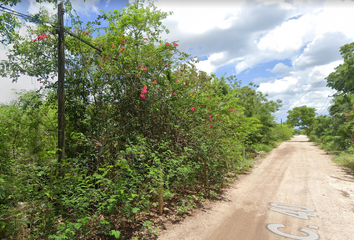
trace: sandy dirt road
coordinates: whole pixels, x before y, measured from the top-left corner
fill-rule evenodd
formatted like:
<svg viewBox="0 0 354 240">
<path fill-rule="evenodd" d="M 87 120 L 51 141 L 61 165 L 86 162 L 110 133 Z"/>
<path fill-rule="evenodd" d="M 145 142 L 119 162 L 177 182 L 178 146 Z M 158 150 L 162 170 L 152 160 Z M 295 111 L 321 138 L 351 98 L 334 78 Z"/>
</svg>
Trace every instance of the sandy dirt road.
<svg viewBox="0 0 354 240">
<path fill-rule="evenodd" d="M 257 164 L 249 175 L 242 175 L 227 191 L 225 195 L 227 201 L 211 203 L 209 210 L 199 210 L 179 224 L 167 225 L 167 230 L 160 233 L 160 240 L 202 239 L 207 240 L 278 240 L 291 239 L 310 240 L 315 239 L 338 240 L 354 240 L 354 175 L 342 167 L 337 165 L 331 161 L 331 156 L 318 148 L 304 136 L 296 136 L 289 141 L 283 143 Z M 266 227 L 270 224 L 279 224 L 273 225 L 272 231 Z M 299 229 L 304 229 L 312 232 L 303 232 Z M 298 207 L 282 205 L 284 204 L 299 206 Z M 270 203 L 278 203 L 272 207 Z"/>
</svg>

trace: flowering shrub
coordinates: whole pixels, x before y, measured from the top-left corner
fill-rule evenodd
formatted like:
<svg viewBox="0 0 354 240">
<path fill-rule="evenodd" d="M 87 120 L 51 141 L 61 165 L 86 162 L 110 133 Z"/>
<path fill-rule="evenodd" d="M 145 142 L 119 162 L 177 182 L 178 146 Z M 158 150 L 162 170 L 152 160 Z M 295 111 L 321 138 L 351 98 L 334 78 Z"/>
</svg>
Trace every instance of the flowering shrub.
<svg viewBox="0 0 354 240">
<path fill-rule="evenodd" d="M 82 32 L 90 43 L 103 50 L 98 54 L 96 50 L 85 46 L 74 37 L 66 36 L 65 43 L 67 52 L 65 85 L 66 103 L 66 159 L 64 163 L 52 164 L 54 157 L 38 155 L 38 164 L 44 164 L 46 177 L 41 183 L 45 188 L 38 197 L 28 191 L 25 198 L 50 202 L 49 206 L 55 209 L 55 216 L 45 230 L 42 225 L 37 232 L 70 238 L 77 240 L 95 228 L 105 232 L 122 228 L 128 222 L 121 219 L 138 222 L 139 213 L 156 211 L 156 200 L 161 187 L 164 201 L 170 207 L 174 206 L 185 207 L 181 202 L 190 200 L 187 193 L 192 192 L 201 199 L 226 185 L 226 174 L 248 168 L 247 161 L 242 159 L 242 150 L 251 151 L 252 145 L 260 142 L 269 144 L 270 133 L 261 131 L 274 123 L 270 113 L 277 103 L 268 101 L 254 90 L 240 87 L 240 83 L 232 75 L 227 81 L 197 70 L 193 64 L 197 61 L 187 54 L 179 51 L 177 43 L 163 43 L 159 36 L 165 29 L 160 22 L 168 15 L 155 10 L 151 4 L 146 8 L 136 2 L 120 13 L 116 11 L 102 14 L 99 18 L 108 20 L 107 26 L 96 28 L 90 23 L 84 27 L 93 34 Z M 25 65 L 21 67 L 31 75 L 46 79 L 57 74 L 56 53 L 52 46 L 57 39 L 53 37 L 39 44 L 33 44 L 30 38 L 25 44 L 38 53 L 48 53 L 50 57 L 43 61 L 36 59 L 35 70 Z M 52 183 L 47 179 L 63 168 L 66 176 L 58 176 Z M 96 226 L 85 217 L 99 218 L 100 213 L 104 219 Z M 13 59 L 24 54 L 32 61 L 33 52 L 17 52 Z M 57 136 L 56 128 L 47 127 L 48 136 Z M 255 110 L 247 101 L 257 103 L 257 109 L 263 110 L 252 114 L 248 113 Z M 53 96 L 48 97 L 48 102 L 55 106 L 56 93 L 53 89 Z M 45 81 L 43 85 L 49 89 L 56 87 Z M 63 224 L 54 224 L 60 217 L 64 219 Z M 13 71 L 18 71 L 17 65 L 12 65 Z M 93 37 L 97 32 L 102 32 L 98 37 Z M 39 41 L 47 36 L 40 35 Z M 132 19 L 131 12 L 137 17 Z M 76 21 L 78 28 L 81 23 Z"/>
</svg>

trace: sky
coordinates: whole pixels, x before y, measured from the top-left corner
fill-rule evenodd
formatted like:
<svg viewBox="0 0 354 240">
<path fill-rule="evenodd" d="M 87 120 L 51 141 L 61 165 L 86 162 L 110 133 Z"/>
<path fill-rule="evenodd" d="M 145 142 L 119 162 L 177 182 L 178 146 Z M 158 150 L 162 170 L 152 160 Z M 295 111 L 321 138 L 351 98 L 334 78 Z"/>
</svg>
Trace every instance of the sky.
<svg viewBox="0 0 354 240">
<path fill-rule="evenodd" d="M 342 0 L 318 0 L 312 1 L 298 0 L 171 0 L 154 0 L 155 6 L 164 11 L 173 11 L 174 14 L 163 20 L 163 24 L 170 30 L 169 34 L 162 35 L 162 39 L 169 42 L 178 40 L 180 50 L 198 57 L 199 62 L 197 68 L 208 73 L 215 73 L 217 77 L 235 75 L 244 87 L 252 82 L 259 86 L 258 91 L 268 95 L 269 100 L 283 99 L 283 106 L 275 114 L 278 122 L 286 120 L 288 110 L 305 105 L 316 109 L 317 114 L 322 115 L 328 114 L 327 108 L 331 104 L 332 96 L 336 91 L 326 87 L 326 78 L 343 61 L 339 51 L 342 45 L 354 42 L 354 32 L 351 27 L 354 20 L 354 1 Z M 124 8 L 129 0 L 72 0 L 73 6 L 83 21 L 95 20 L 100 9 L 109 10 Z M 0 77 L 2 84 L 0 91 L 0 102 L 4 103 L 16 98 L 11 89 L 37 89 L 40 84 L 33 78 L 24 76 L 16 83 L 12 83 L 10 79 Z M 46 7 L 55 13 L 48 4 L 39 4 L 32 0 L 23 0 L 20 4 L 13 8 L 17 11 L 31 14 L 37 12 L 40 6 Z M 0 59 L 4 59 L 8 48 L 0 45 Z"/>
</svg>

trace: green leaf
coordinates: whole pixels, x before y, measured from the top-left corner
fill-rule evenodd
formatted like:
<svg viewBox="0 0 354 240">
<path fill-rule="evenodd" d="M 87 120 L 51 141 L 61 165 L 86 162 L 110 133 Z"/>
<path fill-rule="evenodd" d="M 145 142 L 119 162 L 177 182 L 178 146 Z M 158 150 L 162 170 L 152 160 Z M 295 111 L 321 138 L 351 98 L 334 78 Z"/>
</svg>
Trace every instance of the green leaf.
<svg viewBox="0 0 354 240">
<path fill-rule="evenodd" d="M 110 233 L 111 236 L 113 236 L 118 239 L 119 238 L 121 233 L 120 232 L 120 231 L 115 230 L 111 230 Z"/>
</svg>

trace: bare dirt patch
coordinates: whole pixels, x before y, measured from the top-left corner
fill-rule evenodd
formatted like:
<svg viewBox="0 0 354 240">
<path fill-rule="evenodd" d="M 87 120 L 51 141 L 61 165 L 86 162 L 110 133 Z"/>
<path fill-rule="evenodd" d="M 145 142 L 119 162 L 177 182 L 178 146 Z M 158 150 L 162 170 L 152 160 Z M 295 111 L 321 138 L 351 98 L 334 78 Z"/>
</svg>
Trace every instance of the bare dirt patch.
<svg viewBox="0 0 354 240">
<path fill-rule="evenodd" d="M 331 156 L 317 147 L 304 136 L 296 136 L 292 140 L 283 143 L 253 168 L 250 174 L 240 176 L 225 193 L 224 198 L 228 201 L 219 201 L 206 204 L 209 210 L 197 210 L 194 214 L 178 224 L 167 224 L 167 230 L 160 232 L 160 240 L 204 239 L 223 239 L 262 240 L 293 239 L 290 235 L 306 237 L 309 234 L 298 230 L 306 229 L 315 233 L 320 239 L 339 240 L 354 240 L 354 189 L 353 174 L 350 170 L 337 165 L 331 161 Z M 272 203 L 289 204 L 314 209 L 315 212 L 302 211 L 308 219 L 298 218 L 284 213 L 284 211 L 295 211 L 283 209 L 284 205 L 276 207 L 269 205 Z M 278 228 L 279 231 L 289 235 L 285 237 L 273 232 L 266 227 L 270 224 L 282 224 L 286 227 Z M 297 215 L 305 208 L 300 208 Z M 278 212 L 269 209 L 271 208 L 279 210 Z M 318 216 L 306 216 L 309 214 Z M 315 238 L 302 238 L 306 239 L 317 239 Z"/>
</svg>

